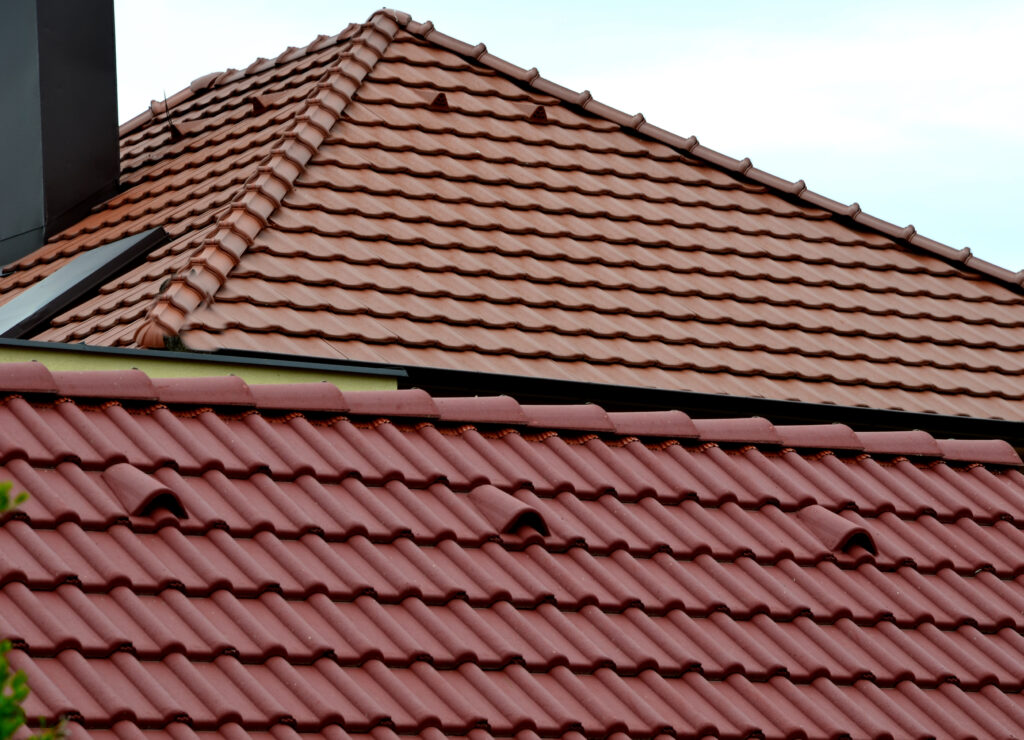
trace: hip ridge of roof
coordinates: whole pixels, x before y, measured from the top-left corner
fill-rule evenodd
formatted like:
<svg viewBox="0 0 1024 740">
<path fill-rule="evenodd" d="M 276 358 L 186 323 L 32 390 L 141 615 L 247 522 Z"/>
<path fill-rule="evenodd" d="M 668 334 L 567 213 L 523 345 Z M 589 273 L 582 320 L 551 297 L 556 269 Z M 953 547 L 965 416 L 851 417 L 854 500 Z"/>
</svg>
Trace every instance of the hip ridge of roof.
<svg viewBox="0 0 1024 740">
<path fill-rule="evenodd" d="M 365 23 L 339 55 L 337 61 L 314 88 L 306 102 L 305 107 L 233 201 L 218 218 L 211 234 L 204 239 L 191 259 L 170 280 L 166 289 L 153 299 L 134 335 L 134 344 L 149 348 L 163 348 L 176 337 L 192 311 L 211 302 L 247 249 L 256 239 L 341 115 L 408 17 L 391 11 L 378 11 Z"/>
</svg>

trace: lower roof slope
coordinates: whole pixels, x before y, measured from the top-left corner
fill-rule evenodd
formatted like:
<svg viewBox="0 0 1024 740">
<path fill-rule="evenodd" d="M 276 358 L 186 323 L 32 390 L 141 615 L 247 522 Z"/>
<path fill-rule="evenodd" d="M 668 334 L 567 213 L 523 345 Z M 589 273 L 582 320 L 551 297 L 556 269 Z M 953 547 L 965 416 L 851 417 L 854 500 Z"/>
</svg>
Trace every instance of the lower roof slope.
<svg viewBox="0 0 1024 740">
<path fill-rule="evenodd" d="M 1004 443 L 940 441 L 920 432 L 856 433 L 843 426 L 776 427 L 762 419 L 692 420 L 681 412 L 607 413 L 598 407 L 521 406 L 509 398 L 435 399 L 420 391 L 342 393 L 331 386 L 247 386 L 236 378 L 152 380 L 137 371 L 56 374 L 32 363 L 0 366 L 0 476 L 32 492 L 30 501 L 0 524 L 0 636 L 15 640 L 12 662 L 30 675 L 29 716 L 70 716 L 76 738 L 328 735 L 518 737 L 751 737 L 1010 737 L 1023 733 L 1024 483 L 1019 457 Z"/>
<path fill-rule="evenodd" d="M 163 223 L 175 238 L 140 267 L 112 281 L 36 337 L 47 340 L 161 347 L 169 340 L 200 350 L 231 348 L 752 396 L 1013 419 L 1024 419 L 1024 298 L 1013 275 L 900 229 L 706 149 L 576 93 L 389 10 L 341 33 L 250 67 L 204 78 L 127 126 L 122 137 L 126 192 L 13 268 L 0 282 L 3 302 L 84 249 Z"/>
</svg>

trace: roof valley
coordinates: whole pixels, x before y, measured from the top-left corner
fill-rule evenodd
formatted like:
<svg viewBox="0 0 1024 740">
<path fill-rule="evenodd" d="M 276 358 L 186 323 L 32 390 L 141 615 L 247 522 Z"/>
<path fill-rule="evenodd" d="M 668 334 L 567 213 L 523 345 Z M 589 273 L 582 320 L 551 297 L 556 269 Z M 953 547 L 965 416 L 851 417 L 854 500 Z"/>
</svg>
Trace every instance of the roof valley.
<svg viewBox="0 0 1024 740">
<path fill-rule="evenodd" d="M 285 133 L 241 193 L 220 218 L 213 234 L 206 239 L 196 254 L 171 280 L 166 290 L 157 295 L 135 333 L 134 340 L 139 347 L 164 348 L 166 339 L 176 336 L 190 313 L 211 300 L 267 223 L 354 96 L 364 79 L 390 44 L 402 21 L 393 11 L 379 11 L 373 15 L 353 39 L 351 47 L 340 54 L 337 62 L 314 89 L 304 111 L 296 117 L 294 126 Z"/>
</svg>

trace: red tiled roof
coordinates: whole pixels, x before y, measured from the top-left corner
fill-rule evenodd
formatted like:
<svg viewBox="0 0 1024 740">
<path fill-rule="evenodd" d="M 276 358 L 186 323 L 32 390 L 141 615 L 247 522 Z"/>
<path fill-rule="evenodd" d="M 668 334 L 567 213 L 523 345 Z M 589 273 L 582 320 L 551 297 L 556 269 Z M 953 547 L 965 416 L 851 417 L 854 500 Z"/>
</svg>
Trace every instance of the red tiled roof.
<svg viewBox="0 0 1024 740">
<path fill-rule="evenodd" d="M 722 155 L 565 88 L 389 10 L 334 36 L 241 70 L 209 76 L 123 127 L 123 193 L 20 263 L 0 283 L 0 292 L 11 297 L 83 250 L 162 224 L 174 238 L 145 263 L 56 319 L 37 339 L 157 347 L 173 336 L 195 349 L 233 348 L 797 400 L 1013 419 L 1023 419 L 1024 311 L 1018 276 L 838 203 Z"/>
<path fill-rule="evenodd" d="M 0 473 L 31 492 L 32 499 L 0 526 L 0 635 L 16 640 L 11 662 L 30 676 L 29 717 L 70 715 L 79 738 L 329 735 L 517 737 L 650 737 L 667 732 L 679 737 L 1011 737 L 1023 732 L 1024 486 L 1020 458 L 1002 442 L 953 443 L 918 433 L 858 434 L 845 427 L 779 427 L 759 419 L 691 420 L 681 412 L 615 413 L 593 406 L 525 407 L 508 398 L 434 399 L 422 391 L 343 393 L 327 386 L 249 386 L 237 379 L 152 381 L 137 371 L 51 374 L 37 365 L 0 365 Z M 133 391 L 97 395 L 103 383 Z"/>
</svg>

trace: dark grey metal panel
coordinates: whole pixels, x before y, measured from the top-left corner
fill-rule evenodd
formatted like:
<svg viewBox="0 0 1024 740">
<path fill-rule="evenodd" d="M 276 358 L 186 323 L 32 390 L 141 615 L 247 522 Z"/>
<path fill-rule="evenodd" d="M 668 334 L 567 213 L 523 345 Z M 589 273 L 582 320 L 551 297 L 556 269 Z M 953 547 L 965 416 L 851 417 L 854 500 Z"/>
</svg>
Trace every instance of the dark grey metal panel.
<svg viewBox="0 0 1024 740">
<path fill-rule="evenodd" d="M 6 264 L 40 247 L 44 239 L 82 218 L 92 206 L 115 192 L 119 170 L 113 0 L 1 0 L 0 5 L 0 199 L 0 265 Z"/>
<path fill-rule="evenodd" d="M 167 237 L 162 228 L 156 228 L 88 251 L 34 285 L 0 308 L 0 337 L 23 337 L 33 333 L 52 318 L 129 267 Z"/>
<path fill-rule="evenodd" d="M 0 265 L 6 264 L 42 245 L 44 218 L 43 177 L 38 40 L 36 29 L 36 0 L 4 0 L 0 7 L 0 131 Z"/>
<path fill-rule="evenodd" d="M 41 102 L 46 220 L 46 237 L 81 219 L 93 205 L 114 193 L 119 173 L 119 154 L 114 33 L 114 12 L 112 0 L 37 0 L 38 32 L 40 56 Z"/>
</svg>

